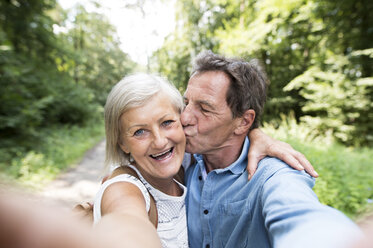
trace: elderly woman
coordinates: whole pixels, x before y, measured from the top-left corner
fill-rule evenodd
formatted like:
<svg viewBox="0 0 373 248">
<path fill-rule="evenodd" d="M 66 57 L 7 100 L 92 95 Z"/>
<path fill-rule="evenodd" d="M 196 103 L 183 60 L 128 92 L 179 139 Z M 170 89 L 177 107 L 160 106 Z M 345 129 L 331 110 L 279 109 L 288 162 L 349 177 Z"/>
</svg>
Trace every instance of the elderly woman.
<svg viewBox="0 0 373 248">
<path fill-rule="evenodd" d="M 116 85 L 109 94 L 105 108 L 106 152 L 106 166 L 114 164 L 119 166 L 112 174 L 110 179 L 103 184 L 96 197 L 94 204 L 94 219 L 96 223 L 100 220 L 112 216 L 130 216 L 139 220 L 136 225 L 142 224 L 141 220 L 147 220 L 148 215 L 156 228 L 163 247 L 188 247 L 185 206 L 184 201 L 187 189 L 181 183 L 174 179 L 180 169 L 184 155 L 186 140 L 180 120 L 180 115 L 183 108 L 183 100 L 176 88 L 159 77 L 143 74 L 139 74 L 125 78 Z M 139 238 L 143 239 L 148 237 L 140 231 Z M 128 222 L 124 217 L 122 223 Z M 155 200 L 155 205 L 150 204 Z"/>
</svg>

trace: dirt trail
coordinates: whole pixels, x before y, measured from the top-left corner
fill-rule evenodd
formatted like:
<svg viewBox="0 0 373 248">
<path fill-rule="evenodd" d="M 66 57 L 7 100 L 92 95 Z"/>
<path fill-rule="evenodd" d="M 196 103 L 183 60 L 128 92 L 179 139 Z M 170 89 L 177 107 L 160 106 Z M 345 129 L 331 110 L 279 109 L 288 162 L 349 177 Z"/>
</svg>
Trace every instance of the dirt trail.
<svg viewBox="0 0 373 248">
<path fill-rule="evenodd" d="M 87 151 L 80 163 L 59 176 L 53 181 L 47 185 L 41 193 L 41 195 L 57 202 L 61 206 L 67 208 L 72 208 L 75 204 L 87 201 L 92 201 L 100 185 L 100 179 L 102 176 L 102 171 L 104 162 L 105 150 L 105 141 L 102 141 L 90 150 Z"/>
</svg>

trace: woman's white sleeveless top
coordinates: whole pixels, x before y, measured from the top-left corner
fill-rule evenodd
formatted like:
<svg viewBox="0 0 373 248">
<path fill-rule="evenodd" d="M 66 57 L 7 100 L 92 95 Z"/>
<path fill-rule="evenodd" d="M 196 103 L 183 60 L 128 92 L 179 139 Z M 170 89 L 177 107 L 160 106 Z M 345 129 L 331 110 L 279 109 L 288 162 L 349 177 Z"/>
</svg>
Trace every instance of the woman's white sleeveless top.
<svg viewBox="0 0 373 248">
<path fill-rule="evenodd" d="M 97 223 L 101 218 L 101 199 L 106 188 L 110 185 L 116 182 L 128 182 L 137 186 L 143 194 L 146 204 L 146 209 L 149 213 L 150 205 L 150 199 L 149 192 L 153 197 L 157 206 L 158 221 L 157 232 L 160 238 L 163 247 L 166 248 L 182 247 L 183 248 L 188 246 L 187 224 L 186 219 L 185 198 L 187 190 L 185 186 L 176 181 L 183 190 L 182 196 L 177 197 L 168 195 L 151 186 L 142 176 L 138 170 L 133 165 L 127 165 L 131 168 L 136 171 L 140 179 L 140 180 L 128 174 L 121 174 L 109 180 L 102 184 L 95 198 L 93 211 L 94 219 L 94 223 Z"/>
</svg>

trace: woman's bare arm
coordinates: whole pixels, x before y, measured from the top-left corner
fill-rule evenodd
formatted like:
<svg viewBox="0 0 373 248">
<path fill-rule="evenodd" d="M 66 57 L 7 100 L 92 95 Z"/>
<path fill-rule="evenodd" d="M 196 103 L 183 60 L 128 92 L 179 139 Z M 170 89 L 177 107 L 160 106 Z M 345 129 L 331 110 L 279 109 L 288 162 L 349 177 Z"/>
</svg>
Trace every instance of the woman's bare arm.
<svg viewBox="0 0 373 248">
<path fill-rule="evenodd" d="M 46 200 L 34 197 L 29 195 L 17 193 L 10 193 L 6 188 L 0 188 L 0 247 L 35 248 L 100 248 L 104 247 L 111 248 L 136 247 L 161 247 L 160 242 L 154 227 L 147 218 L 147 213 L 139 215 L 135 213 L 117 211 L 107 212 L 102 219 L 94 228 L 85 221 L 80 221 L 69 213 L 61 209 L 54 205 L 46 204 Z"/>
<path fill-rule="evenodd" d="M 139 188 L 131 183 L 125 182 L 118 182 L 109 186 L 105 191 L 103 195 L 101 206 L 102 219 L 97 224 L 95 228 L 101 233 L 105 233 L 105 236 L 109 236 L 113 235 L 121 237 L 125 240 L 126 247 L 162 247 L 154 225 L 150 221 L 146 211 L 145 200 Z"/>
</svg>

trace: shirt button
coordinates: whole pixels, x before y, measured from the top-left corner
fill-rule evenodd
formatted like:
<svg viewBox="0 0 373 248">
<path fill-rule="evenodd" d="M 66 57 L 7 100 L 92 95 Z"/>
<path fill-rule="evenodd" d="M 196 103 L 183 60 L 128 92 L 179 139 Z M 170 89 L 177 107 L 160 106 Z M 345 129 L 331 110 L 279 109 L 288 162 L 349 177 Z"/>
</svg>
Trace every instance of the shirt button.
<svg viewBox="0 0 373 248">
<path fill-rule="evenodd" d="M 199 176 L 198 179 L 201 180 L 202 180 L 202 176 Z"/>
<path fill-rule="evenodd" d="M 210 245 L 208 244 L 204 247 L 209 248 L 210 248 Z"/>
<path fill-rule="evenodd" d="M 204 212 L 205 216 L 206 215 L 210 212 L 209 211 L 205 209 Z"/>
</svg>

